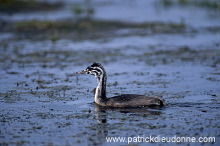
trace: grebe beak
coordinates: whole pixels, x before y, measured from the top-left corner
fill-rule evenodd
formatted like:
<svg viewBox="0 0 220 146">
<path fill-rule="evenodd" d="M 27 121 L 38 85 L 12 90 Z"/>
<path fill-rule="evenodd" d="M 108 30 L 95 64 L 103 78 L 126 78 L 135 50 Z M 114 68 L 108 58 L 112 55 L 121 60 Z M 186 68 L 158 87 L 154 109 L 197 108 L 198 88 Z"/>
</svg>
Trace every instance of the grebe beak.
<svg viewBox="0 0 220 146">
<path fill-rule="evenodd" d="M 85 70 L 83 70 L 79 72 L 76 72 L 76 74 L 85 74 L 89 71 Z"/>
</svg>

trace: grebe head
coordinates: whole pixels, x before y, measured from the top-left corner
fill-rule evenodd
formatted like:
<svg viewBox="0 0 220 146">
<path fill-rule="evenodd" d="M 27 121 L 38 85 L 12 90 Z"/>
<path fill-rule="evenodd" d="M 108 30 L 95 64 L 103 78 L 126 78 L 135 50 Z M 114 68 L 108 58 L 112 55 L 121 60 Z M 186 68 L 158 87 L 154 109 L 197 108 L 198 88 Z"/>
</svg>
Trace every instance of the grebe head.
<svg viewBox="0 0 220 146">
<path fill-rule="evenodd" d="M 86 68 L 86 69 L 79 72 L 76 72 L 76 74 L 88 74 L 93 75 L 97 78 L 99 78 L 104 75 L 106 74 L 104 67 L 99 63 L 95 63 L 97 62 L 94 63 Z"/>
</svg>

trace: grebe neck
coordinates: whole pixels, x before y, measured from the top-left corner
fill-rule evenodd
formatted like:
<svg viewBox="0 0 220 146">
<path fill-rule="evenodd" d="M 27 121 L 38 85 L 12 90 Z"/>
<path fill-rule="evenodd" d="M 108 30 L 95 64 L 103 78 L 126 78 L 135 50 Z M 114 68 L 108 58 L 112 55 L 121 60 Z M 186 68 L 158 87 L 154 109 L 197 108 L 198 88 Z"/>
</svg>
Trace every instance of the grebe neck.
<svg viewBox="0 0 220 146">
<path fill-rule="evenodd" d="M 103 73 L 101 76 L 97 77 L 95 78 L 97 78 L 98 86 L 96 87 L 95 98 L 95 102 L 101 105 L 105 105 L 106 99 L 107 99 L 106 94 L 106 84 L 107 78 L 106 73 Z"/>
</svg>

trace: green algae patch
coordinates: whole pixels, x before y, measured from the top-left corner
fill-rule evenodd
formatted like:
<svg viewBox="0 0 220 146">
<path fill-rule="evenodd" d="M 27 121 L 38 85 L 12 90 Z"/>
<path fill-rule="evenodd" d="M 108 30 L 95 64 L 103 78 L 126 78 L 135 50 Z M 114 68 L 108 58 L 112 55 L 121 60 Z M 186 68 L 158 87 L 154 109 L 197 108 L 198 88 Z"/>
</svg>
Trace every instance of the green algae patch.
<svg viewBox="0 0 220 146">
<path fill-rule="evenodd" d="M 193 6 L 206 8 L 213 9 L 218 9 L 219 11 L 220 7 L 220 2 L 218 1 L 202 0 L 197 1 L 199 0 L 164 0 L 160 2 L 165 6 L 179 5 L 184 6 Z"/>
<path fill-rule="evenodd" d="M 15 30 L 23 32 L 22 31 L 26 32 L 31 31 L 41 31 L 48 30 L 48 31 L 52 30 L 63 31 L 70 30 L 82 32 L 91 30 L 90 31 L 95 30 L 93 31 L 100 30 L 112 30 L 126 28 L 150 28 L 156 30 L 154 31 L 162 30 L 163 27 L 164 29 L 164 30 L 160 32 L 168 32 L 171 28 L 174 30 L 179 31 L 184 29 L 185 25 L 184 24 L 164 23 L 157 22 L 151 23 L 133 23 L 114 21 L 96 20 L 84 19 L 86 20 L 72 21 L 68 21 L 70 22 L 64 21 L 43 21 L 37 20 L 29 21 L 17 22 L 15 25 Z"/>
<path fill-rule="evenodd" d="M 59 8 L 63 6 L 63 4 L 61 2 L 51 3 L 44 1 L 26 0 L 1 0 L 0 3 L 0 12 L 14 14 L 12 13 L 24 12 L 41 11 L 45 11 L 54 10 Z"/>
<path fill-rule="evenodd" d="M 36 20 L 17 22 L 16 23 L 12 25 L 13 29 L 16 33 L 16 35 L 21 36 L 39 37 L 39 36 L 48 38 L 52 40 L 56 40 L 60 38 L 60 37 L 65 38 L 85 39 L 96 38 L 109 37 L 121 35 L 134 35 L 135 32 L 138 35 L 142 35 L 144 31 L 146 35 L 146 32 L 157 33 L 180 33 L 185 32 L 185 25 L 181 23 L 180 24 L 176 23 L 168 23 L 154 22 L 136 23 L 106 20 L 86 19 L 81 19 L 76 21 L 72 20 L 52 21 L 46 21 Z M 118 30 L 122 30 L 125 29 L 136 30 L 134 31 L 130 31 L 130 33 L 126 34 L 121 34 L 117 33 Z M 33 36 L 33 32 L 35 35 Z"/>
</svg>

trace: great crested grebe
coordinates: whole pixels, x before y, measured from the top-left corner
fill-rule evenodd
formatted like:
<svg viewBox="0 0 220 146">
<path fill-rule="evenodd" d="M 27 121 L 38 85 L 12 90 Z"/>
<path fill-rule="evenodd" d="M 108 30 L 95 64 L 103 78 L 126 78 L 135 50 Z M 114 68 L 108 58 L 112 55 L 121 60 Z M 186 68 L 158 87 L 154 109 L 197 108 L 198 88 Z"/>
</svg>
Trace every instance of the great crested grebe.
<svg viewBox="0 0 220 146">
<path fill-rule="evenodd" d="M 99 63 L 93 63 L 92 65 L 87 67 L 85 70 L 78 72 L 75 73 L 78 74 L 88 74 L 93 75 L 97 78 L 98 84 L 97 88 L 96 86 L 95 97 L 95 103 L 102 106 L 111 107 L 135 107 L 154 106 L 162 106 L 164 105 L 163 101 L 159 98 L 155 97 L 148 97 L 143 95 L 133 94 L 124 94 L 117 96 L 116 96 L 109 98 L 106 97 L 106 87 L 107 75 L 105 70 L 103 66 Z"/>
</svg>

